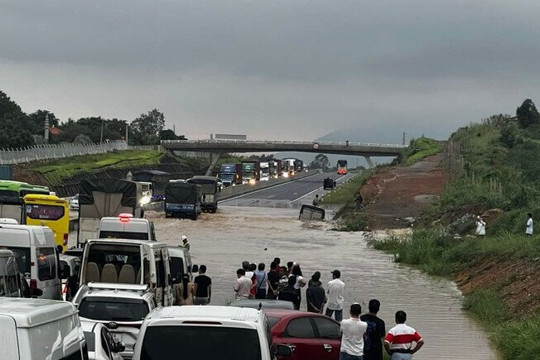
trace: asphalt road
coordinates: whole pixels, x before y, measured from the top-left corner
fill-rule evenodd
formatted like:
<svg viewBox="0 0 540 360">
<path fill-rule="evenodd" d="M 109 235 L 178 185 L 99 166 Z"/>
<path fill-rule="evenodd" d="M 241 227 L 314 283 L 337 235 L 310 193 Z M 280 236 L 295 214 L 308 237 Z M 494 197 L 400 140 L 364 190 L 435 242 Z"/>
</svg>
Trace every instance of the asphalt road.
<svg viewBox="0 0 540 360">
<path fill-rule="evenodd" d="M 220 202 L 220 205 L 229 206 L 256 206 L 269 207 L 292 208 L 300 207 L 303 203 L 310 204 L 317 193 L 320 197 L 328 191 L 323 189 L 323 183 L 325 178 L 330 177 L 336 180 L 337 183 L 345 181 L 350 175 L 341 176 L 334 173 L 321 173 L 305 178 L 253 192 Z"/>
</svg>

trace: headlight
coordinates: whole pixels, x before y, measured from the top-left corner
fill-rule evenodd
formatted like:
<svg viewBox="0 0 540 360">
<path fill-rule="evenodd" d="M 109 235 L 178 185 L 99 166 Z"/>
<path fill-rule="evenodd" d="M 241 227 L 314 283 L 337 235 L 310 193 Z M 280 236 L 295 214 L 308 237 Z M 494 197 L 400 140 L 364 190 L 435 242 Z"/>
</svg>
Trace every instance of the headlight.
<svg viewBox="0 0 540 360">
<path fill-rule="evenodd" d="M 253 178 L 249 180 L 249 184 L 251 185 L 255 185 L 256 184 L 256 180 Z"/>
<path fill-rule="evenodd" d="M 143 196 L 140 201 L 140 205 L 145 205 L 150 203 L 151 201 L 151 197 L 147 196 Z"/>
</svg>

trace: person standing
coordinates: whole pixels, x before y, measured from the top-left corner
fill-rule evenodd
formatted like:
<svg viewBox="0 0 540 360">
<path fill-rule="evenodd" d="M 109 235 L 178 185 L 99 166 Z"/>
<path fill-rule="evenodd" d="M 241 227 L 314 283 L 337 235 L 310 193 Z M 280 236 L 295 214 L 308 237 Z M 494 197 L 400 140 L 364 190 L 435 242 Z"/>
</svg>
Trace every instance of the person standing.
<svg viewBox="0 0 540 360">
<path fill-rule="evenodd" d="M 361 304 L 355 303 L 350 306 L 350 319 L 348 319 L 341 321 L 340 330 L 342 335 L 339 360 L 363 360 L 364 334 L 367 328 L 367 323 L 359 319 L 361 312 Z"/>
<path fill-rule="evenodd" d="M 320 281 L 320 272 L 316 271 L 312 276 L 308 283 L 308 287 L 306 293 L 307 311 L 321 314 L 323 313 L 324 305 L 327 301 L 325 291 L 322 287 L 322 283 Z"/>
<path fill-rule="evenodd" d="M 179 246 L 184 248 L 188 250 L 189 252 L 190 248 L 190 244 L 188 240 L 186 235 L 182 235 L 181 239 L 182 243 Z"/>
<path fill-rule="evenodd" d="M 281 277 L 279 273 L 279 264 L 278 264 L 274 261 L 273 261 L 270 266 L 271 268 L 267 275 L 268 290 L 267 294 L 267 298 L 270 299 L 276 299 L 278 295 L 279 291 L 279 282 Z"/>
<path fill-rule="evenodd" d="M 363 205 L 363 198 L 359 191 L 355 200 L 356 206 L 356 210 L 358 210 L 362 209 Z"/>
<path fill-rule="evenodd" d="M 245 270 L 243 269 L 238 269 L 236 273 L 237 273 L 237 278 L 235 286 L 234 285 L 234 290 L 236 294 L 236 299 L 248 299 L 250 296 L 250 291 L 252 283 L 251 279 L 245 277 Z"/>
<path fill-rule="evenodd" d="M 526 235 L 531 236 L 533 235 L 533 222 L 532 213 L 528 213 L 528 218 L 526 224 Z"/>
<path fill-rule="evenodd" d="M 343 314 L 344 292 L 345 284 L 340 278 L 341 274 L 339 270 L 332 271 L 333 278 L 334 279 L 328 282 L 327 293 L 328 300 L 325 315 L 331 317 L 335 312 L 335 321 L 341 322 L 343 318 Z"/>
<path fill-rule="evenodd" d="M 265 264 L 263 263 L 259 263 L 258 266 L 256 273 L 255 271 L 256 280 L 257 278 L 256 287 L 255 298 L 258 299 L 264 299 L 266 298 L 267 288 L 267 275 L 265 271 Z"/>
<path fill-rule="evenodd" d="M 292 302 L 294 306 L 298 301 L 298 293 L 295 288 L 294 286 L 296 282 L 296 279 L 292 276 L 288 277 L 288 282 L 287 286 L 279 291 L 278 298 L 279 300 L 288 301 Z"/>
<path fill-rule="evenodd" d="M 397 325 L 392 328 L 385 337 L 384 344 L 387 353 L 391 356 L 391 360 L 412 360 L 412 354 L 416 353 L 425 343 L 419 333 L 413 328 L 405 324 L 407 317 L 405 312 L 400 310 L 395 313 L 395 320 Z"/>
<path fill-rule="evenodd" d="M 292 269 L 292 273 L 289 277 L 294 277 L 295 281 L 294 287 L 297 292 L 298 296 L 297 295 L 297 300 L 294 305 L 295 305 L 295 310 L 299 310 L 300 309 L 301 299 L 301 288 L 303 288 L 306 284 L 306 280 L 303 278 L 301 269 L 299 264 L 295 264 Z"/>
<path fill-rule="evenodd" d="M 385 322 L 377 316 L 380 309 L 380 303 L 377 299 L 373 299 L 369 301 L 368 309 L 369 307 L 369 313 L 361 316 L 360 319 L 368 324 L 373 322 L 374 326 L 371 333 L 367 334 L 370 338 L 366 341 L 365 345 L 369 342 L 369 349 L 367 346 L 364 346 L 364 360 L 383 360 L 383 352 L 382 339 L 386 336 Z"/>
<path fill-rule="evenodd" d="M 205 274 L 207 269 L 205 265 L 200 265 L 199 270 L 199 275 L 195 277 L 194 281 L 194 285 L 192 290 L 194 295 L 194 305 L 206 305 L 210 303 L 211 299 L 211 286 L 212 282 L 210 277 Z"/>
<path fill-rule="evenodd" d="M 475 234 L 478 236 L 484 237 L 486 233 L 486 228 L 485 230 L 486 224 L 483 220 L 479 214 L 477 217 L 476 223 L 476 227 Z"/>
</svg>

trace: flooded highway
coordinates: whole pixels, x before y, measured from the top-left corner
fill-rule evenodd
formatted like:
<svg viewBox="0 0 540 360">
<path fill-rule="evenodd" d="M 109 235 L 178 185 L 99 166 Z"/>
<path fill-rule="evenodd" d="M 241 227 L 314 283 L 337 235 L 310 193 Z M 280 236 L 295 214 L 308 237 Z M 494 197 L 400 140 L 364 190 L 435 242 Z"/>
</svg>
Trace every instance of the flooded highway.
<svg viewBox="0 0 540 360">
<path fill-rule="evenodd" d="M 394 325 L 394 312 L 402 309 L 408 313 L 408 324 L 416 328 L 422 335 L 427 345 L 415 355 L 414 359 L 468 359 L 483 360 L 498 358 L 481 329 L 461 310 L 462 295 L 451 281 L 431 278 L 415 270 L 393 263 L 392 257 L 367 247 L 365 239 L 361 233 L 349 233 L 333 231 L 331 223 L 304 223 L 298 220 L 298 209 L 227 206 L 221 204 L 217 214 L 202 214 L 198 221 L 174 219 L 166 219 L 158 213 L 150 212 L 146 215 L 154 221 L 158 240 L 173 245 L 179 244 L 181 235 L 186 234 L 190 240 L 193 263 L 208 265 L 207 274 L 213 279 L 212 304 L 221 305 L 230 303 L 234 298 L 233 288 L 236 277 L 236 271 L 244 260 L 255 263 L 264 262 L 268 266 L 274 257 L 280 257 L 283 265 L 288 261 L 298 262 L 301 266 L 304 276 L 308 278 L 316 271 L 322 271 L 321 280 L 325 286 L 331 278 L 331 270 L 340 269 L 346 286 L 345 297 L 345 309 L 356 300 L 367 312 L 367 303 L 372 297 L 381 300 L 381 311 L 379 315 L 386 321 L 387 330 Z M 305 289 L 303 289 L 301 310 L 305 310 Z"/>
</svg>

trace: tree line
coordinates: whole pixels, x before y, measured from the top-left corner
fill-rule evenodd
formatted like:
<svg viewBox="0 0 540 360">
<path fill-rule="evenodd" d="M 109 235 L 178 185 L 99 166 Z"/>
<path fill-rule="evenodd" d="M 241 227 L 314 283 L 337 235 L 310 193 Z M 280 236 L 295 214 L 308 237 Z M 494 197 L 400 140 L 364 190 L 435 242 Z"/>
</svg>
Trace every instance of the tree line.
<svg viewBox="0 0 540 360">
<path fill-rule="evenodd" d="M 0 90 L 0 149 L 21 148 L 44 143 L 45 123 L 46 116 L 48 116 L 49 126 L 49 139 L 47 143 L 53 144 L 70 143 L 96 143 L 102 141 L 126 140 L 126 134 L 130 145 L 152 145 L 159 144 L 160 140 L 186 140 L 185 136 L 175 134 L 173 130 L 165 128 L 165 118 L 163 113 L 156 109 L 144 113 L 129 123 L 127 120 L 114 118 L 110 119 L 100 117 L 83 117 L 76 120 L 70 118 L 66 121 L 62 121 L 56 117 L 54 113 L 46 110 L 38 110 L 29 114 L 24 113 L 20 106 L 5 93 Z"/>
</svg>

